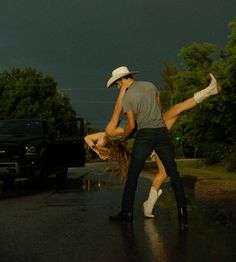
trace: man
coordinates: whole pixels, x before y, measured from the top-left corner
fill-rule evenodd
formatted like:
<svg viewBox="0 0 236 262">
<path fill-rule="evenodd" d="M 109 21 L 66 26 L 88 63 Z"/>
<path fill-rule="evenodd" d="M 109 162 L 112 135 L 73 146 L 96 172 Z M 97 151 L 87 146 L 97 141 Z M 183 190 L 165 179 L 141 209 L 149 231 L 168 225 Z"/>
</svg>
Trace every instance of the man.
<svg viewBox="0 0 236 262">
<path fill-rule="evenodd" d="M 165 168 L 167 174 L 171 179 L 171 185 L 174 191 L 178 209 L 178 216 L 181 229 L 184 229 L 188 227 L 187 218 L 187 207 L 184 189 L 182 181 L 177 169 L 174 157 L 174 151 L 170 139 L 168 131 L 164 122 L 160 108 L 160 104 L 159 93 L 156 88 L 151 82 L 135 81 L 132 76 L 134 74 L 139 72 L 136 71 L 129 71 L 128 67 L 123 66 L 114 70 L 110 78 L 107 83 L 108 88 L 115 84 L 117 85 L 119 89 L 128 88 L 122 100 L 123 111 L 126 116 L 126 127 L 120 141 L 125 141 L 132 134 L 137 126 L 137 131 L 135 141 L 132 149 L 129 169 L 125 186 L 122 198 L 122 205 L 120 213 L 116 216 L 111 216 L 110 221 L 127 222 L 133 222 L 133 209 L 136 189 L 139 175 L 144 166 L 146 160 L 153 150 L 157 153 Z"/>
</svg>

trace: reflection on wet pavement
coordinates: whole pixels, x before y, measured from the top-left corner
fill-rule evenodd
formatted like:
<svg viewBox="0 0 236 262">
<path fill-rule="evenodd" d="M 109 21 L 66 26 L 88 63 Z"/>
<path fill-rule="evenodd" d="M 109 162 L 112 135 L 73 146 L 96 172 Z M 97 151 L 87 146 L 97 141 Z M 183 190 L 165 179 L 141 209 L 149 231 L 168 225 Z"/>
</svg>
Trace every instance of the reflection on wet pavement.
<svg viewBox="0 0 236 262">
<path fill-rule="evenodd" d="M 15 238 L 19 250 L 25 250 L 26 254 L 25 261 L 31 256 L 23 241 L 19 241 L 19 237 L 29 238 L 28 234 L 32 233 L 35 227 L 28 229 L 31 221 L 37 218 L 39 231 L 33 233 L 32 250 L 38 254 L 38 261 L 48 261 L 37 249 L 47 251 L 58 261 L 78 261 L 82 262 L 93 261 L 123 261 L 147 261 L 170 262 L 175 261 L 180 262 L 184 261 L 191 262 L 199 261 L 214 262 L 228 262 L 235 261 L 235 250 L 236 232 L 224 226 L 214 215 L 207 216 L 204 206 L 200 206 L 192 198 L 189 207 L 189 221 L 190 227 L 187 232 L 178 232 L 177 213 L 174 197 L 169 182 L 162 187 L 164 192 L 154 210 L 155 219 L 145 219 L 140 209 L 147 195 L 150 184 L 148 180 L 141 178 L 137 191 L 135 211 L 133 224 L 126 223 L 114 224 L 109 221 L 109 216 L 119 211 L 123 186 L 119 185 L 119 178 L 107 172 L 103 173 L 92 172 L 79 177 L 71 177 L 63 188 L 56 187 L 54 178 L 50 178 L 45 188 L 32 188 L 32 181 L 16 184 L 15 192 L 9 198 L 15 197 L 17 207 L 17 197 L 23 195 L 30 197 L 21 201 L 21 208 L 15 211 L 14 202 L 10 202 L 12 207 L 7 217 L 6 207 L 9 201 L 6 195 L 1 194 L 0 211 L 5 214 L 0 219 L 0 224 L 13 221 L 17 217 L 25 217 L 21 222 L 21 228 L 17 227 L 9 232 L 17 232 L 22 229 L 21 234 L 8 236 L 9 240 Z M 41 193 L 37 197 L 36 206 L 33 206 L 34 194 L 47 191 L 40 201 Z M 46 240 L 45 245 L 42 239 L 42 233 Z M 2 226 L 2 237 L 5 231 Z M 56 230 L 51 233 L 52 227 Z M 6 248 L 3 252 L 7 255 Z M 15 253 L 16 257 L 20 254 Z"/>
</svg>

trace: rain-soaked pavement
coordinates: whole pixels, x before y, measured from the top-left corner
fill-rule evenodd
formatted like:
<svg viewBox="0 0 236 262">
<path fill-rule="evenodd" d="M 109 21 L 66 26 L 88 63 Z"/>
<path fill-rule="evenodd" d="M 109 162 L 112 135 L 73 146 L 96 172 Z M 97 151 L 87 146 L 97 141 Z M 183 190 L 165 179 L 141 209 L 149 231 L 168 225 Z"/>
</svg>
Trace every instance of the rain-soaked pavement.
<svg viewBox="0 0 236 262">
<path fill-rule="evenodd" d="M 122 188 L 117 177 L 111 172 L 96 172 L 96 168 L 81 176 L 77 176 L 74 171 L 70 174 L 67 187 L 58 189 L 51 183 L 43 190 L 32 191 L 26 186 L 19 186 L 13 195 L 0 194 L 0 234 L 0 262 L 23 262 L 27 261 L 52 262 L 76 261 L 80 262 L 95 261 L 119 261 L 123 262 L 130 261 L 158 261 L 162 262 L 177 261 L 187 261 L 228 262 L 235 261 L 236 255 L 236 236 L 235 227 L 225 226 L 222 222 L 214 218 L 214 214 L 209 215 L 209 210 L 190 199 L 189 210 L 189 228 L 187 232 L 179 232 L 174 197 L 168 182 L 163 185 L 163 193 L 155 209 L 156 219 L 144 219 L 141 207 L 149 191 L 150 181 L 142 176 L 139 181 L 136 199 L 136 204 L 133 224 L 122 223 L 120 224 L 109 222 L 109 216 L 119 212 Z"/>
</svg>

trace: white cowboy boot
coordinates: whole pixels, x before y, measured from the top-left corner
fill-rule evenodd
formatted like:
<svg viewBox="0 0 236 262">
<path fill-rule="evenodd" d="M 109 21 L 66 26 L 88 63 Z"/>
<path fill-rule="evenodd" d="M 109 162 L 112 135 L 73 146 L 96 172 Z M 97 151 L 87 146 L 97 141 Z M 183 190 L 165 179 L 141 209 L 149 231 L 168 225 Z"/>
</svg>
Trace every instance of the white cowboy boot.
<svg viewBox="0 0 236 262">
<path fill-rule="evenodd" d="M 217 86 L 217 81 L 213 75 L 211 74 L 210 73 L 211 79 L 211 84 L 210 82 L 209 86 L 202 90 L 195 93 L 193 97 L 196 103 L 200 103 L 207 98 L 212 95 L 214 95 L 220 92 L 221 90 L 221 88 L 218 84 Z"/>
<path fill-rule="evenodd" d="M 143 208 L 145 217 L 149 218 L 153 218 L 156 217 L 152 214 L 153 208 L 157 200 L 163 192 L 162 189 L 159 189 L 157 193 L 157 190 L 152 186 L 150 190 L 148 199 L 143 203 Z"/>
<path fill-rule="evenodd" d="M 156 162 L 156 157 L 157 155 L 155 151 L 153 150 L 150 156 L 151 161 Z"/>
</svg>

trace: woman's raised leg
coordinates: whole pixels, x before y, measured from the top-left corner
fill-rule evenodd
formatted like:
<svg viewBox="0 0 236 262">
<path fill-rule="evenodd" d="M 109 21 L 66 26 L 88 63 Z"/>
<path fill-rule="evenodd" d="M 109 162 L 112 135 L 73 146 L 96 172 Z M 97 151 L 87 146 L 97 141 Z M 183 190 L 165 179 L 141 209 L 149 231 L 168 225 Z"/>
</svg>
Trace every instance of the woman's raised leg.
<svg viewBox="0 0 236 262">
<path fill-rule="evenodd" d="M 166 112 L 163 115 L 164 120 L 168 129 L 170 130 L 173 126 L 181 113 L 185 111 L 195 107 L 197 104 L 194 99 L 193 97 L 177 104 L 172 107 Z"/>
<path fill-rule="evenodd" d="M 211 78 L 211 82 L 207 87 L 202 90 L 195 93 L 193 97 L 186 100 L 177 104 L 172 107 L 166 112 L 163 115 L 164 120 L 169 131 L 173 126 L 182 112 L 193 108 L 200 103 L 210 96 L 218 94 L 221 90 L 221 87 L 218 85 L 216 80 L 212 74 L 210 74 Z M 154 153 L 153 157 L 154 157 L 158 167 L 159 171 L 152 181 L 152 185 L 150 190 L 148 199 L 144 203 L 144 212 L 145 216 L 150 217 L 155 217 L 152 213 L 153 208 L 158 198 L 162 194 L 162 190 L 160 189 L 161 185 L 167 177 L 164 166 L 158 156 Z"/>
</svg>

